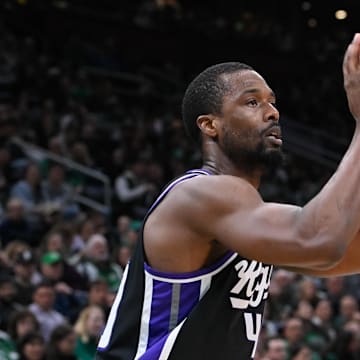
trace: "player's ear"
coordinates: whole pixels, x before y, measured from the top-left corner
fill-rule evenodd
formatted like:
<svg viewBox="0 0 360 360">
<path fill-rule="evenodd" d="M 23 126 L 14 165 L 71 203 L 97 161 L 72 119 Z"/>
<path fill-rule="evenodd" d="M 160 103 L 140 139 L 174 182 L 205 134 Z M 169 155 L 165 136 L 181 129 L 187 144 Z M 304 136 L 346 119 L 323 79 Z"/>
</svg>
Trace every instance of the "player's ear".
<svg viewBox="0 0 360 360">
<path fill-rule="evenodd" d="M 218 119 L 215 115 L 209 114 L 205 115 L 199 115 L 196 121 L 198 126 L 202 133 L 212 138 L 216 138 L 218 134 L 218 128 L 219 124 Z"/>
</svg>

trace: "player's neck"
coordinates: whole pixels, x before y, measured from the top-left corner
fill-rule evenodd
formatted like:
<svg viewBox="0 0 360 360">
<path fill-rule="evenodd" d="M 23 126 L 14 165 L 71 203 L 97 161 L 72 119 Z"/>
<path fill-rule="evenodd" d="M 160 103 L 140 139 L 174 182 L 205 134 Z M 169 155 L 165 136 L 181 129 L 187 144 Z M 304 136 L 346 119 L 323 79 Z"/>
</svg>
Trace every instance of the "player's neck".
<svg viewBox="0 0 360 360">
<path fill-rule="evenodd" d="M 237 162 L 236 164 L 229 159 L 215 144 L 205 144 L 203 147 L 203 168 L 207 169 L 212 173 L 216 175 L 230 175 L 234 176 L 239 177 L 247 181 L 251 184 L 257 189 L 259 188 L 261 178 L 263 171 L 260 167 L 249 167 L 248 164 L 242 164 L 241 161 Z"/>
</svg>

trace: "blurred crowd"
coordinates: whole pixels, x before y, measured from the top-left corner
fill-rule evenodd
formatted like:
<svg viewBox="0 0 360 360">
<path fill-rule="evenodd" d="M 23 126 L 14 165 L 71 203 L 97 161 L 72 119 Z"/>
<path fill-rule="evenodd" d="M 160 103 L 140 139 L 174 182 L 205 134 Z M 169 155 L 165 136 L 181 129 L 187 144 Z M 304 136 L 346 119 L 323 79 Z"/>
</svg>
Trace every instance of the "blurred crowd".
<svg viewBox="0 0 360 360">
<path fill-rule="evenodd" d="M 75 38 L 65 43 L 62 55 L 52 52 L 47 38 L 47 46 L 30 32 L 21 33 L 5 22 L 1 23 L 0 42 L 0 360 L 45 360 L 69 359 L 88 360 L 93 359 L 98 339 L 141 228 L 141 220 L 163 186 L 172 178 L 191 168 L 201 165 L 201 153 L 186 137 L 181 121 L 179 107 L 174 107 L 174 99 L 166 93 L 155 97 L 156 87 L 142 84 L 136 92 L 126 91 L 115 76 L 89 71 L 88 65 L 120 69 L 109 42 L 105 42 L 102 48 L 83 39 Z M 276 268 L 270 290 L 270 297 L 258 347 L 257 360 L 351 360 L 360 359 L 360 297 L 358 276 L 317 279 L 301 276 Z M 261 191 L 266 199 L 302 205 L 317 192 L 333 170 L 288 153 L 284 167 L 268 173 Z M 283 110 L 290 116 L 298 115 L 304 123 L 310 124 L 312 115 L 345 138 L 349 128 L 335 124 L 344 108 L 335 106 L 328 119 L 322 119 L 318 109 L 329 97 L 339 79 L 333 74 L 327 79 L 316 79 L 318 86 L 316 99 L 304 107 L 293 107 L 303 92 L 310 92 L 306 81 L 299 81 L 299 87 L 279 87 L 280 93 L 290 102 Z M 79 170 L 50 159 L 31 148 L 25 150 L 13 139 L 18 137 L 51 153 L 108 176 L 112 191 L 110 209 L 100 211 L 75 200 L 79 195 L 100 201 L 104 195 L 103 186 Z M 156 16 L 167 10 L 179 21 L 185 17 L 177 1 L 144 1 L 133 16 L 136 26 L 149 29 L 156 26 Z M 343 50 L 328 39 L 322 45 L 328 49 L 313 62 L 324 67 L 335 52 Z M 181 70 L 172 65 L 161 69 L 168 76 L 175 75 L 177 91 L 184 88 L 186 81 L 179 85 Z M 289 38 L 277 50 L 289 54 L 295 46 L 295 38 Z M 265 36 L 266 30 L 254 30 L 258 36 Z M 219 29 L 226 26 L 218 20 Z M 245 32 L 245 37 L 250 38 L 251 33 Z"/>
</svg>

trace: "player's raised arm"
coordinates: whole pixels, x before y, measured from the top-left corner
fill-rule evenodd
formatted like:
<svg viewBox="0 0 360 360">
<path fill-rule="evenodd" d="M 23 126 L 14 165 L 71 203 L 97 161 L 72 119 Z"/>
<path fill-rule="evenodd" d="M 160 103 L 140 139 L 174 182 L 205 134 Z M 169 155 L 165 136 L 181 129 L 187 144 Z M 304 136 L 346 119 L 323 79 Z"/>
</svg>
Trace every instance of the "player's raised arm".
<svg viewBox="0 0 360 360">
<path fill-rule="evenodd" d="M 348 245 L 360 228 L 360 136 L 359 132 L 360 110 L 360 34 L 357 34 L 346 51 L 343 67 L 345 88 L 351 112 L 356 122 L 356 127 L 352 141 L 337 170 L 318 195 L 302 208 L 293 206 L 263 202 L 251 182 L 232 176 L 220 176 L 197 179 L 191 184 L 184 185 L 184 190 L 179 198 L 186 208 L 186 201 L 193 204 L 190 210 L 184 214 L 184 221 L 188 224 L 204 238 L 216 240 L 245 257 L 273 264 L 301 267 L 325 268 L 334 266 L 342 257 Z"/>
</svg>

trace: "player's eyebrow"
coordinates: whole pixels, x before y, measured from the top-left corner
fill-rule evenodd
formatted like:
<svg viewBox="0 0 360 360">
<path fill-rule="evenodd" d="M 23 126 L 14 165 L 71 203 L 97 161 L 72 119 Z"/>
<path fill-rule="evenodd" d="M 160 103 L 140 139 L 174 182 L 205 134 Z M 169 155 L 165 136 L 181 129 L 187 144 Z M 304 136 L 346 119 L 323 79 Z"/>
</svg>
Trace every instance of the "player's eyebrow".
<svg viewBox="0 0 360 360">
<path fill-rule="evenodd" d="M 250 88 L 246 89 L 240 93 L 238 97 L 240 97 L 247 94 L 251 94 L 260 93 L 262 90 L 258 88 Z M 269 97 L 272 97 L 276 99 L 276 97 L 275 93 L 271 90 L 269 93 Z"/>
</svg>

